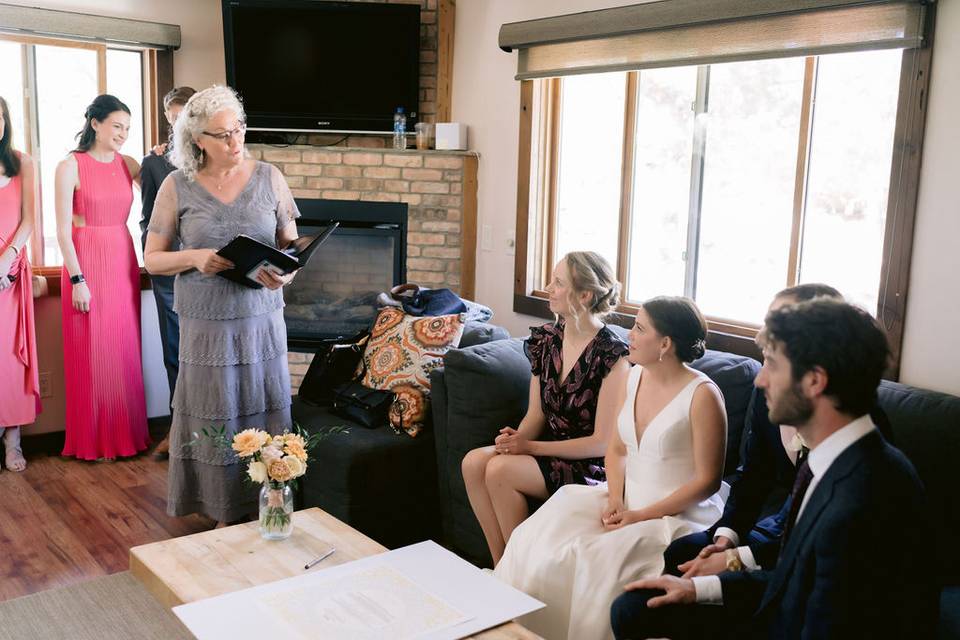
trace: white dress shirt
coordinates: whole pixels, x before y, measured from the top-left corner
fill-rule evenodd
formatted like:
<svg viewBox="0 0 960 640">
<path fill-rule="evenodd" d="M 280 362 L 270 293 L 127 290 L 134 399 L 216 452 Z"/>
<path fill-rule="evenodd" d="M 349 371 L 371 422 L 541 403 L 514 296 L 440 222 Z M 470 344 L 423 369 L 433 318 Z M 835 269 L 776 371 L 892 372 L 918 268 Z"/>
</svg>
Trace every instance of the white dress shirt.
<svg viewBox="0 0 960 640">
<path fill-rule="evenodd" d="M 877 429 L 868 414 L 860 417 L 838 430 L 826 438 L 815 448 L 811 449 L 807 459 L 813 477 L 804 495 L 797 517 L 799 521 L 808 502 L 820 480 L 832 464 L 844 451 L 863 437 Z M 696 602 L 704 604 L 723 604 L 721 581 L 718 576 L 699 576 L 692 578 L 696 592 Z M 747 561 L 741 551 L 741 560 L 747 567 Z M 746 547 L 738 547 L 739 551 Z M 750 553 L 750 561 L 754 560 Z M 735 544 L 739 541 L 734 539 Z"/>
</svg>

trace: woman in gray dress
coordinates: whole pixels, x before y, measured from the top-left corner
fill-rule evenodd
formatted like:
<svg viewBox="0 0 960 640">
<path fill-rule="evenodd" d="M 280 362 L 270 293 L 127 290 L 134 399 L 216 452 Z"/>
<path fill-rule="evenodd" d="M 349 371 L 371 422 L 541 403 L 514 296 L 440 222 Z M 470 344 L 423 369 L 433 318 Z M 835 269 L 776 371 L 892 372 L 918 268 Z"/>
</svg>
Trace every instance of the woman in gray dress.
<svg viewBox="0 0 960 640">
<path fill-rule="evenodd" d="M 246 428 L 263 428 L 274 434 L 289 430 L 291 396 L 281 287 L 293 279 L 262 271 L 258 277 L 264 289 L 247 288 L 215 275 L 233 265 L 214 253 L 240 233 L 282 248 L 297 237 L 295 218 L 300 215 L 282 174 L 274 166 L 251 159 L 244 149 L 245 121 L 243 109 L 233 89 L 216 85 L 194 95 L 185 106 L 174 127 L 172 162 L 179 169 L 168 176 L 160 187 L 149 227 L 144 256 L 146 269 L 152 274 L 176 275 L 174 308 L 180 319 L 180 368 L 174 397 L 170 440 L 168 514 L 178 516 L 201 512 L 223 524 L 239 520 L 256 511 L 256 488 L 244 481 L 245 468 L 234 455 L 207 438 L 196 438 L 203 428 L 225 427 L 227 438 Z M 169 251 L 178 242 L 182 250 Z"/>
</svg>

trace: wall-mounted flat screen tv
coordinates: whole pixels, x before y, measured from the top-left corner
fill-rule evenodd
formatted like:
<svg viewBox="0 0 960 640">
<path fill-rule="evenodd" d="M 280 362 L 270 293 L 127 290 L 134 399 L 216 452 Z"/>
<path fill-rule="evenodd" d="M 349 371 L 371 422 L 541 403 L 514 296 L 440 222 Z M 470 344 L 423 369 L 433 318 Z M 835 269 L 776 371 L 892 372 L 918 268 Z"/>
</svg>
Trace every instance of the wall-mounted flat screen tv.
<svg viewBox="0 0 960 640">
<path fill-rule="evenodd" d="M 393 127 L 393 116 L 398 106 L 406 111 L 408 131 L 418 119 L 419 89 L 420 5 L 356 2 L 331 2 L 308 0 L 222 0 L 227 82 L 242 96 L 250 129 L 286 131 L 390 132 Z"/>
</svg>

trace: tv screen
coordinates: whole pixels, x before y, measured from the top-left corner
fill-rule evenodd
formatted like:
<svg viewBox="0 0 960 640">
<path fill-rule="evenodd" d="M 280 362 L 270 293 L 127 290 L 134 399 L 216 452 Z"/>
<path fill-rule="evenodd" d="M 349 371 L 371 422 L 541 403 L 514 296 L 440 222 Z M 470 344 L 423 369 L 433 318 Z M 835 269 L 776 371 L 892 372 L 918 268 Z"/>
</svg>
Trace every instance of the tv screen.
<svg viewBox="0 0 960 640">
<path fill-rule="evenodd" d="M 393 127 L 393 115 L 397 107 L 404 107 L 409 131 L 417 120 L 419 85 L 420 9 L 418 5 L 300 0 L 222 0 L 227 81 L 242 96 L 250 129 L 288 131 L 390 132 Z"/>
</svg>

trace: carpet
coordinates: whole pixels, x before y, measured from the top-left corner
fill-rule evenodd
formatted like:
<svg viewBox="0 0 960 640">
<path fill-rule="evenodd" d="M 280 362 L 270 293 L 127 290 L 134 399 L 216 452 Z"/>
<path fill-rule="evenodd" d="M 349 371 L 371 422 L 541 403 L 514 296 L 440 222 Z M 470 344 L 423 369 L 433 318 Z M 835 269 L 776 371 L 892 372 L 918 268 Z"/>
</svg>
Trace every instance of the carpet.
<svg viewBox="0 0 960 640">
<path fill-rule="evenodd" d="M 192 636 L 171 611 L 160 605 L 128 571 L 73 585 L 44 591 L 0 603 L 0 640 L 192 640 Z"/>
</svg>

